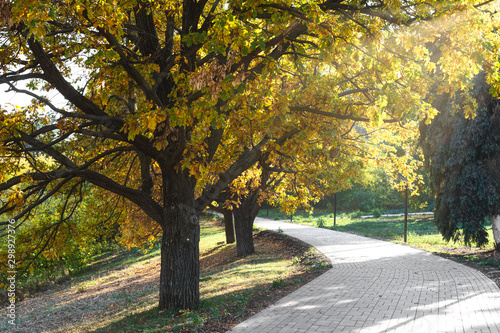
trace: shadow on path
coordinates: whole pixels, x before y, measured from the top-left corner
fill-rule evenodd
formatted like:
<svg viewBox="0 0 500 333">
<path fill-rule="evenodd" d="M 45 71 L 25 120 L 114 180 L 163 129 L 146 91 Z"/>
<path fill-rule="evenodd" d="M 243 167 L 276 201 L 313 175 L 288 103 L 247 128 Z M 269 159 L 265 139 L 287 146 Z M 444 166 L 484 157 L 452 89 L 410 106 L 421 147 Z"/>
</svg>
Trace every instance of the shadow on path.
<svg viewBox="0 0 500 333">
<path fill-rule="evenodd" d="M 230 332 L 288 333 L 295 332 L 471 332 L 500 332 L 500 290 L 494 283 L 480 272 L 455 262 L 409 247 L 336 231 L 261 219 L 256 219 L 258 227 L 274 230 L 281 229 L 284 233 L 302 240 L 314 246 L 332 260 L 333 269 L 255 316 L 235 327 Z"/>
</svg>

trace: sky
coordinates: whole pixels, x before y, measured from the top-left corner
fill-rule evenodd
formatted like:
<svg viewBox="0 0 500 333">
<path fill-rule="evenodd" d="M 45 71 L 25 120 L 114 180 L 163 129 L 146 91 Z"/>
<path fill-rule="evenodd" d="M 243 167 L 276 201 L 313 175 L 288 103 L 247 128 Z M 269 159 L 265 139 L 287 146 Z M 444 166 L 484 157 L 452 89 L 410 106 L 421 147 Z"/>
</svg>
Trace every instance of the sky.
<svg viewBox="0 0 500 333">
<path fill-rule="evenodd" d="M 5 83 L 4 85 L 0 85 L 0 107 L 7 110 L 11 109 L 13 105 L 21 106 L 26 106 L 31 103 L 32 97 L 22 93 L 11 92 L 7 92 L 8 87 Z M 62 96 L 58 93 L 54 91 L 48 92 L 38 92 L 38 94 L 43 95 L 47 97 L 58 107 L 65 106 L 66 102 Z M 18 87 L 22 89 L 24 88 Z"/>
</svg>

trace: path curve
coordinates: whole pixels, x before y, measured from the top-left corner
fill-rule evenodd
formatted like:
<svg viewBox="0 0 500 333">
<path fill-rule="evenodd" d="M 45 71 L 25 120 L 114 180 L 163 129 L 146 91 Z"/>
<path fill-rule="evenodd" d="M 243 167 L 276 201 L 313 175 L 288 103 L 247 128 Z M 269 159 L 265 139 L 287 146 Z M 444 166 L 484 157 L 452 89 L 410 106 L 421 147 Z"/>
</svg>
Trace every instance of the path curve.
<svg viewBox="0 0 500 333">
<path fill-rule="evenodd" d="M 281 229 L 286 234 L 304 241 L 314 246 L 331 260 L 333 268 L 324 274 L 229 331 L 233 333 L 249 332 L 256 333 L 331 332 L 403 332 L 427 333 L 431 332 L 500 333 L 500 290 L 495 283 L 480 272 L 466 266 L 414 248 L 341 232 L 258 218 L 254 221 L 258 227 L 273 230 Z"/>
</svg>

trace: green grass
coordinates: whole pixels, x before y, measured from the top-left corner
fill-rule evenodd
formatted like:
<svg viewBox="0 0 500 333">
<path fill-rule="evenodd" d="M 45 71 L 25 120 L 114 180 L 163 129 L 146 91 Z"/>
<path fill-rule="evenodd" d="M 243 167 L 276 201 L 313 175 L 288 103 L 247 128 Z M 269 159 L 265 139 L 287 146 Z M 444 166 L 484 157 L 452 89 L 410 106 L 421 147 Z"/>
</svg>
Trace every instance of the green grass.
<svg viewBox="0 0 500 333">
<path fill-rule="evenodd" d="M 333 212 L 317 210 L 310 214 L 308 212 L 300 211 L 295 213 L 291 216 L 281 211 L 277 208 L 273 208 L 268 210 L 262 209 L 258 214 L 259 217 L 266 218 L 274 220 L 286 220 L 290 221 L 291 218 L 293 222 L 304 223 L 313 222 L 320 218 L 331 218 L 333 222 Z M 344 213 L 337 213 L 337 220 L 342 217 L 347 217 L 348 215 Z"/>
<path fill-rule="evenodd" d="M 357 219 L 340 220 L 336 227 L 329 227 L 334 230 L 354 233 L 368 237 L 378 238 L 395 242 L 404 242 L 404 226 L 403 219 L 399 218 L 392 220 L 384 220 L 379 218 L 378 220 L 372 219 L 363 220 Z M 449 243 L 444 240 L 437 230 L 433 222 L 424 221 L 412 218 L 408 220 L 407 229 L 407 238 L 408 244 L 422 248 L 433 250 L 443 247 L 453 245 L 453 243 Z M 464 244 L 458 243 L 459 247 Z"/>
<path fill-rule="evenodd" d="M 157 308 L 160 248 L 156 247 L 146 253 L 139 249 L 127 251 L 123 250 L 94 257 L 90 269 L 84 273 L 74 276 L 63 287 L 50 289 L 34 297 L 40 298 L 41 305 L 37 314 L 24 316 L 19 312 L 18 328 L 27 328 L 34 324 L 43 325 L 44 317 L 62 325 L 60 329 L 71 332 L 197 332 L 205 322 L 213 324 L 243 317 L 250 302 L 257 302 L 264 292 L 301 282 L 295 274 L 302 274 L 304 267 L 285 255 L 286 249 L 284 245 L 264 235 L 255 239 L 256 254 L 243 258 L 237 257 L 235 244 L 225 244 L 225 229 L 210 219 L 201 224 L 200 258 L 201 276 L 200 286 L 201 300 L 199 308 L 182 311 L 177 309 L 161 310 Z M 85 303 L 85 299 L 97 300 Z M 82 316 L 86 317 L 85 321 L 79 320 Z M 44 299 L 54 301 L 45 303 Z"/>
<path fill-rule="evenodd" d="M 251 298 L 263 290 L 276 287 L 276 281 L 280 281 L 278 287 L 288 283 L 286 277 L 291 271 L 293 263 L 289 260 L 285 260 L 276 255 L 278 253 L 264 248 L 267 244 L 260 244 L 256 254 L 245 258 L 236 257 L 234 244 L 230 245 L 221 244 L 225 239 L 224 229 L 211 224 L 202 224 L 200 248 L 202 272 L 200 287 L 202 299 L 197 309 L 182 311 L 175 309 L 163 311 L 158 311 L 157 307 L 129 316 L 116 320 L 95 332 L 178 332 L 184 331 L 197 332 L 208 319 L 221 320 L 225 317 L 230 316 L 236 318 L 243 316 L 246 310 L 246 306 Z"/>
<path fill-rule="evenodd" d="M 467 247 L 462 241 L 454 242 L 449 242 L 445 241 L 434 225 L 432 216 L 409 216 L 408 223 L 407 244 L 411 246 L 466 263 L 471 263 L 492 268 L 500 269 L 500 263 L 492 252 L 494 246 L 491 225 L 486 227 L 490 241 L 488 244 L 481 248 L 473 247 Z M 348 218 L 337 217 L 335 226 L 333 226 L 333 215 L 329 212 L 318 212 L 312 215 L 304 214 L 298 214 L 293 218 L 293 222 L 316 227 L 322 226 L 329 229 L 361 235 L 368 237 L 376 238 L 397 243 L 404 244 L 404 217 L 355 218 L 358 214 L 352 214 Z M 278 218 L 279 220 L 279 213 L 275 213 Z"/>
</svg>

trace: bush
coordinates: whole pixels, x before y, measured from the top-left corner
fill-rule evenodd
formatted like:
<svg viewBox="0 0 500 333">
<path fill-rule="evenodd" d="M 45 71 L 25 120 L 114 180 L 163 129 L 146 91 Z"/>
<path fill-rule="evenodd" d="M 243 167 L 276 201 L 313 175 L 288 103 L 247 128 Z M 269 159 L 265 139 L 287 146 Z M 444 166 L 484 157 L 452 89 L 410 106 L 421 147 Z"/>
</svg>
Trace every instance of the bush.
<svg viewBox="0 0 500 333">
<path fill-rule="evenodd" d="M 318 262 L 313 265 L 313 266 L 308 269 L 313 270 L 319 270 L 327 268 L 331 268 L 332 266 L 330 264 L 326 264 L 322 262 Z"/>
<path fill-rule="evenodd" d="M 276 279 L 278 280 L 274 280 L 272 283 L 271 289 L 275 289 L 284 287 L 285 285 L 285 281 L 282 279 Z"/>
<path fill-rule="evenodd" d="M 381 211 L 377 209 L 373 211 L 372 214 L 375 218 L 379 218 L 381 215 Z"/>
<path fill-rule="evenodd" d="M 357 210 L 355 211 L 350 214 L 351 218 L 359 218 L 364 214 L 359 210 Z"/>
<path fill-rule="evenodd" d="M 322 228 L 326 227 L 326 220 L 323 218 L 321 217 L 316 220 L 316 224 L 318 228 Z"/>
</svg>

